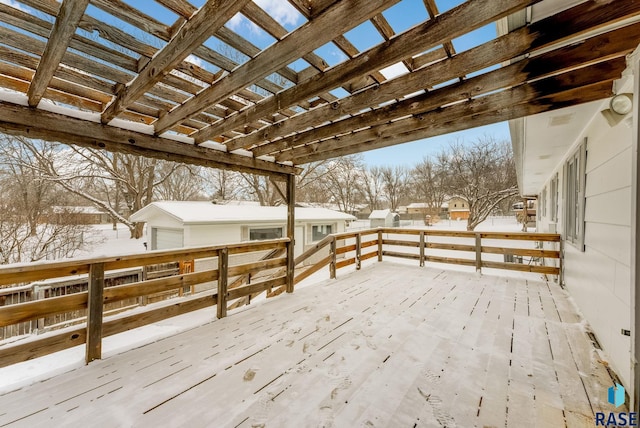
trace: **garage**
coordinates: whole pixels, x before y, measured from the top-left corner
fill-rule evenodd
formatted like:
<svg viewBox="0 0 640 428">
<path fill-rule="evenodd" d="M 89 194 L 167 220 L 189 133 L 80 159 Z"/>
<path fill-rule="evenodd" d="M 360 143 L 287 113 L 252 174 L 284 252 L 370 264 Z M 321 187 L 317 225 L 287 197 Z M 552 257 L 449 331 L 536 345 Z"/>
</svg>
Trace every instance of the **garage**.
<svg viewBox="0 0 640 428">
<path fill-rule="evenodd" d="M 151 235 L 151 250 L 159 250 L 179 248 L 184 247 L 184 233 L 182 229 L 156 228 L 152 228 Z"/>
</svg>

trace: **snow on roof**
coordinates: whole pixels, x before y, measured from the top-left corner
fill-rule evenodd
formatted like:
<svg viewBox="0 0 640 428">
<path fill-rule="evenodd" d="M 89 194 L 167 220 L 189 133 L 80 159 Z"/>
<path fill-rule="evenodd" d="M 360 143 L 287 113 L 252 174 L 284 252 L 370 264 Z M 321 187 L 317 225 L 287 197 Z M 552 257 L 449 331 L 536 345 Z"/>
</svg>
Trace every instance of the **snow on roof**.
<svg viewBox="0 0 640 428">
<path fill-rule="evenodd" d="M 285 222 L 287 217 L 287 206 L 274 207 L 258 206 L 218 205 L 204 201 L 162 201 L 153 202 L 130 216 L 131 221 L 145 221 L 158 213 L 164 213 L 186 224 L 231 223 L 262 222 Z M 355 220 L 354 216 L 343 213 L 322 208 L 301 208 L 295 207 L 295 221 Z"/>
<path fill-rule="evenodd" d="M 429 208 L 429 206 L 428 204 L 423 202 L 424 203 L 415 202 L 417 203 L 410 203 L 407 207 L 407 208 L 414 209 L 424 209 Z"/>
<path fill-rule="evenodd" d="M 95 207 L 91 206 L 52 206 L 53 212 L 57 214 L 71 213 L 80 214 L 105 214 L 105 212 Z"/>
<path fill-rule="evenodd" d="M 376 210 L 372 211 L 368 218 L 371 219 L 386 219 L 392 211 L 389 209 L 385 209 L 383 210 Z"/>
</svg>

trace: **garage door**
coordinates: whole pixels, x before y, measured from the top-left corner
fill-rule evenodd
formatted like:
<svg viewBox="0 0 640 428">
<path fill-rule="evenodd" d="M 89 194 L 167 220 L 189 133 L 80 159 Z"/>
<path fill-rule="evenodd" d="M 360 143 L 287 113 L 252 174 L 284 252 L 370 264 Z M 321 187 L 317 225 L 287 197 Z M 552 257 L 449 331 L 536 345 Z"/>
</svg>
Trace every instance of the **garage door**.
<svg viewBox="0 0 640 428">
<path fill-rule="evenodd" d="M 152 250 L 161 250 L 168 249 L 179 248 L 184 246 L 183 235 L 183 229 L 152 228 Z"/>
</svg>

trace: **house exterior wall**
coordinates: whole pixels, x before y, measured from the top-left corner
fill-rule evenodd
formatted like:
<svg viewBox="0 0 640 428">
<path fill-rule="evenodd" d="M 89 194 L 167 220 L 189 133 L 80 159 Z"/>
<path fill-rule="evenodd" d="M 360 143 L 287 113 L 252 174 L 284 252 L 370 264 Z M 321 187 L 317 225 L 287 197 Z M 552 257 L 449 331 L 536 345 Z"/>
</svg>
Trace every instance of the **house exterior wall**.
<svg viewBox="0 0 640 428">
<path fill-rule="evenodd" d="M 622 334 L 622 330 L 631 330 L 631 245 L 632 139 L 631 128 L 623 123 L 611 128 L 601 115 L 597 114 L 576 142 L 576 146 L 586 140 L 584 231 L 584 246 L 564 242 L 564 283 L 604 349 L 611 358 L 610 364 L 628 388 L 632 385 L 631 358 L 631 338 Z M 538 210 L 537 227 L 540 232 L 561 233 L 565 239 L 566 180 L 564 173 L 566 160 L 575 151 L 574 147 L 553 173 L 538 197 L 544 198 L 545 210 Z M 557 175 L 557 222 L 552 218 L 554 201 L 551 180 Z"/>
<path fill-rule="evenodd" d="M 448 202 L 448 208 L 449 218 L 453 220 L 467 220 L 469 217 L 469 207 L 467 202 L 465 199 L 458 197 L 452 197 Z"/>
<path fill-rule="evenodd" d="M 469 217 L 469 211 L 450 211 L 449 215 L 451 220 L 467 220 Z"/>
</svg>

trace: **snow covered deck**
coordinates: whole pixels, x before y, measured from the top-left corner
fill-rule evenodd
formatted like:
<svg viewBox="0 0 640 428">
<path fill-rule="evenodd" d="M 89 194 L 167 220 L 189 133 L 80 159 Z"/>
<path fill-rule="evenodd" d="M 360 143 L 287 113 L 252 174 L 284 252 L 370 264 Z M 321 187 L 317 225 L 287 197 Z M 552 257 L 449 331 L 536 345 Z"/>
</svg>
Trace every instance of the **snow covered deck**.
<svg viewBox="0 0 640 428">
<path fill-rule="evenodd" d="M 229 313 L 228 317 L 89 365 L 0 396 L 0 426 L 217 426 L 222 427 L 283 426 L 390 426 L 394 427 L 433 426 L 461 427 L 482 426 L 594 426 L 594 412 L 614 410 L 605 400 L 612 380 L 567 297 L 556 284 L 383 262 L 282 296 Z"/>
</svg>

